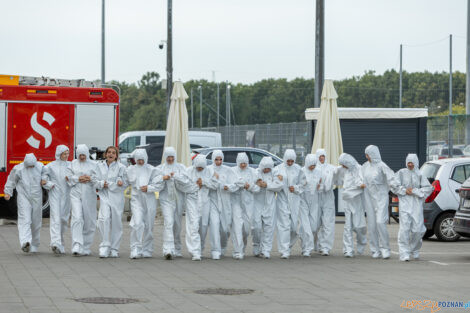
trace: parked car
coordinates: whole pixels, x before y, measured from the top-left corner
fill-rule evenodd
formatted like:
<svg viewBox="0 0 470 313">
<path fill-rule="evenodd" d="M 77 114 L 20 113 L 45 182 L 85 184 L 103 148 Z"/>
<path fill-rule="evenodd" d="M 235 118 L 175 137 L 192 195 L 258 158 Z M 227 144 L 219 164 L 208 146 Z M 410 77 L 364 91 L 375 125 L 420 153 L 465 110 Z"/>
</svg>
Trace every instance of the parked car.
<svg viewBox="0 0 470 313">
<path fill-rule="evenodd" d="M 131 156 L 130 155 L 137 147 L 152 144 L 158 144 L 156 143 L 164 144 L 166 131 L 132 131 L 121 134 L 119 137 L 120 161 L 125 165 L 129 164 L 127 159 Z M 190 144 L 199 146 L 200 147 L 209 147 L 220 146 L 222 145 L 221 134 L 216 132 L 196 131 L 189 131 L 188 134 Z"/>
<path fill-rule="evenodd" d="M 449 148 L 446 146 L 442 146 L 438 148 L 434 148 L 430 153 L 430 159 L 442 159 L 449 158 Z M 453 156 L 451 157 L 465 157 L 464 153 L 463 153 L 462 149 L 455 147 L 452 148 Z M 435 155 L 437 155 L 437 157 L 432 157 Z"/>
<path fill-rule="evenodd" d="M 459 208 L 455 214 L 454 219 L 454 229 L 460 236 L 470 237 L 470 177 L 462 185 L 459 191 L 460 201 Z"/>
<path fill-rule="evenodd" d="M 147 151 L 148 159 L 148 164 L 150 164 L 153 166 L 157 166 L 161 164 L 162 162 L 162 158 L 164 147 L 164 143 L 154 143 L 156 144 L 151 144 L 139 146 L 136 147 L 136 149 L 144 149 Z M 130 157 L 131 158 L 128 158 L 129 165 L 132 165 L 136 163 L 132 153 Z M 190 149 L 195 149 L 202 148 L 200 145 L 190 144 Z"/>
<path fill-rule="evenodd" d="M 470 156 L 470 145 L 467 145 L 463 150 L 464 155 L 466 156 Z"/>
<path fill-rule="evenodd" d="M 208 164 L 212 164 L 212 151 L 218 149 L 223 151 L 224 155 L 224 164 L 231 167 L 236 166 L 236 158 L 239 152 L 244 152 L 248 155 L 249 161 L 249 167 L 257 168 L 263 157 L 268 156 L 272 158 L 275 166 L 282 163 L 282 159 L 271 153 L 262 149 L 245 147 L 219 147 L 217 148 L 205 148 L 197 149 L 193 150 L 193 158 L 198 154 L 202 153 L 206 155 L 208 160 Z"/>
<path fill-rule="evenodd" d="M 427 230 L 423 238 L 427 238 L 435 235 L 439 240 L 446 241 L 453 241 L 458 240 L 460 236 L 454 229 L 454 216 L 459 206 L 460 199 L 456 190 L 460 189 L 462 184 L 470 175 L 470 158 L 451 158 L 425 162 L 421 168 L 421 173 L 428 178 L 434 189 L 430 196 L 425 200 L 424 209 L 424 222 Z"/>
</svg>

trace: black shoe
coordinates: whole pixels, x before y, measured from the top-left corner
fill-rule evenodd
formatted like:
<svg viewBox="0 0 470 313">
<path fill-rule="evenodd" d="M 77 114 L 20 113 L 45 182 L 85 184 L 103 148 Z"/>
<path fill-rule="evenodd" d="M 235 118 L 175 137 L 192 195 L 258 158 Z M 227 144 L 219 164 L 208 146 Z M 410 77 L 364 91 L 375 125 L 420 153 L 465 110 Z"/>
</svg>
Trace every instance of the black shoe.
<svg viewBox="0 0 470 313">
<path fill-rule="evenodd" d="M 164 255 L 166 256 L 164 256 L 166 260 L 172 260 L 173 256 L 172 258 L 172 254 L 168 253 L 166 254 Z"/>
</svg>

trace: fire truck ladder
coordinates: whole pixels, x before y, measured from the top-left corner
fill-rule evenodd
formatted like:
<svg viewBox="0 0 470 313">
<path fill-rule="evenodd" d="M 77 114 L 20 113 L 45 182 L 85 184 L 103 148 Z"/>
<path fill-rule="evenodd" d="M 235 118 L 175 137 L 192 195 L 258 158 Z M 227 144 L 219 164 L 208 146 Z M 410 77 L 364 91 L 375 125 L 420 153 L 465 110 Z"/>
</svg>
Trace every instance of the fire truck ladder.
<svg viewBox="0 0 470 313">
<path fill-rule="evenodd" d="M 87 81 L 83 79 L 77 79 L 73 80 L 52 78 L 48 77 L 35 77 L 29 76 L 7 75 L 0 75 L 0 85 L 12 85 L 17 86 L 21 85 L 36 86 L 45 86 L 68 87 L 84 87 L 91 88 L 102 87 L 101 81 Z"/>
</svg>

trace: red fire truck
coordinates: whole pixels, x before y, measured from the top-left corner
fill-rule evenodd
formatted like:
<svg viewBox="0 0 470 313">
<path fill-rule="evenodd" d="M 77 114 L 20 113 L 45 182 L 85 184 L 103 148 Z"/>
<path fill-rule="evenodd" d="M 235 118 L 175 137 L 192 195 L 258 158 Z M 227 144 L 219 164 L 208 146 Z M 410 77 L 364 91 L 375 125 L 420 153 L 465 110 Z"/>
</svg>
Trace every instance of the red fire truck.
<svg viewBox="0 0 470 313">
<path fill-rule="evenodd" d="M 23 161 L 25 154 L 34 153 L 39 160 L 45 164 L 55 160 L 55 150 L 57 145 L 62 144 L 67 145 L 72 152 L 78 144 L 87 144 L 91 150 L 100 151 L 111 145 L 118 146 L 119 118 L 119 93 L 110 88 L 102 88 L 99 83 L 77 80 L 52 79 L 44 77 L 32 77 L 5 75 L 0 75 L 0 216 L 7 214 L 16 214 L 16 200 L 5 201 L 3 191 L 8 176 L 13 167 Z M 43 212 L 47 214 L 48 210 L 47 197 L 44 197 Z M 70 159 L 75 156 L 71 152 Z"/>
</svg>

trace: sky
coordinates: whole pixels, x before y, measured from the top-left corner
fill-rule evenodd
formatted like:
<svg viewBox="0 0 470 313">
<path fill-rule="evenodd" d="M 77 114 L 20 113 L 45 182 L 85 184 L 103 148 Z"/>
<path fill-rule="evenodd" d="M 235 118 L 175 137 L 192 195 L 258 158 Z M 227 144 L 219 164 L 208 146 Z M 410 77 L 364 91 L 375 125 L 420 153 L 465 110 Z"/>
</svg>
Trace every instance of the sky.
<svg viewBox="0 0 470 313">
<path fill-rule="evenodd" d="M 315 0 L 173 0 L 173 56 L 174 78 L 182 80 L 201 79 L 239 83 L 251 83 L 268 78 L 314 78 L 315 16 Z M 399 69 L 399 45 L 403 44 L 403 69 L 407 71 L 449 71 L 449 34 L 453 34 L 453 70 L 465 72 L 467 0 L 325 0 L 325 77 L 336 80 L 361 75 L 366 71 L 373 70 L 380 74 L 389 69 Z M 0 52 L 0 74 L 13 74 L 29 76 L 45 76 L 71 79 L 76 78 L 99 79 L 101 74 L 101 0 L 40 0 L 0 0 L 0 37 L 2 42 Z M 155 71 L 165 77 L 166 51 L 158 48 L 160 41 L 166 39 L 167 0 L 106 0 L 106 80 L 137 82 L 147 71 Z"/>
</svg>

